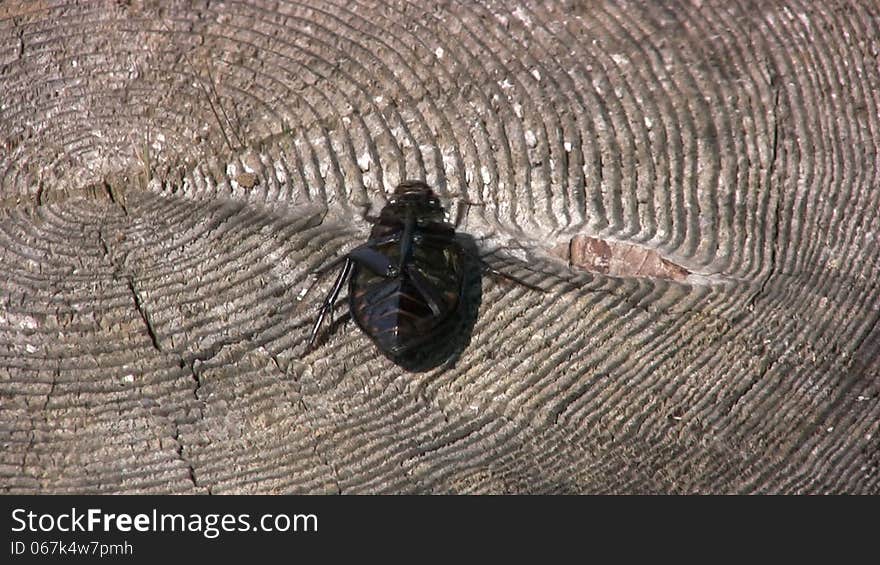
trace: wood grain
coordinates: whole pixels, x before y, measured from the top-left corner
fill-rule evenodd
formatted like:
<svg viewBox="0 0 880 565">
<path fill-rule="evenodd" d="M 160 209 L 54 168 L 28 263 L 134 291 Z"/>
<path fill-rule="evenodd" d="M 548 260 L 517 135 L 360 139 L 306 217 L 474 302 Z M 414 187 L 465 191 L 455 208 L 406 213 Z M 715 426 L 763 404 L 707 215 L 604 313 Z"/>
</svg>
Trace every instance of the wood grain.
<svg viewBox="0 0 880 565">
<path fill-rule="evenodd" d="M 693 2 L 289 2 L 131 3 L 3 2 L 0 14 L 0 493 L 634 493 L 880 493 L 880 195 L 877 164 L 880 141 L 880 21 L 873 1 Z M 298 301 L 310 272 L 365 238 L 363 211 L 381 206 L 399 180 L 422 178 L 448 198 L 473 201 L 463 225 L 497 268 L 543 285 L 544 294 L 485 277 L 479 315 L 469 344 L 453 367 L 414 374 L 392 365 L 350 323 L 342 325 L 317 352 L 305 353 L 308 329 L 328 280 Z M 659 269 L 583 269 L 558 254 L 585 240 L 596 249 L 639 250 L 655 264 L 675 266 L 673 277 L 657 276 Z"/>
</svg>

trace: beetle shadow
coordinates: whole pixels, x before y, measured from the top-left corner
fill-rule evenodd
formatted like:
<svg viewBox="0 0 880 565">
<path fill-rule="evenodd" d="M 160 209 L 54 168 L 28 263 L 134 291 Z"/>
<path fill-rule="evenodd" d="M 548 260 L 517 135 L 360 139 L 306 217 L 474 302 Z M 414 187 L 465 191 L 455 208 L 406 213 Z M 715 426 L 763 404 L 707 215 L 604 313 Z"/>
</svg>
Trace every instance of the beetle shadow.
<svg viewBox="0 0 880 565">
<path fill-rule="evenodd" d="M 426 343 L 411 352 L 388 358 L 402 368 L 411 372 L 425 372 L 443 366 L 444 370 L 453 367 L 470 343 L 482 299 L 482 269 L 478 259 L 479 255 L 475 240 L 471 236 L 458 232 L 455 239 L 465 251 L 463 255 L 463 281 L 462 298 L 457 311 L 440 326 Z"/>
</svg>

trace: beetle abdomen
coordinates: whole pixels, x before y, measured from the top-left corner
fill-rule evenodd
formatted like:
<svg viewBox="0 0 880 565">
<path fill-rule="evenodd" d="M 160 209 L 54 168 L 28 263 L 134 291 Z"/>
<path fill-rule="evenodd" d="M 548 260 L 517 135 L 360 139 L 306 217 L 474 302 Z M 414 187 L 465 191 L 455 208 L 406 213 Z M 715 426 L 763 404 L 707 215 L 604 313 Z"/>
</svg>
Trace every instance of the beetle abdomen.
<svg viewBox="0 0 880 565">
<path fill-rule="evenodd" d="M 386 353 L 392 356 L 398 356 L 432 339 L 439 337 L 437 332 L 459 308 L 462 288 L 461 262 L 456 244 L 452 242 L 442 248 L 425 248 L 417 250 L 413 261 L 407 263 L 407 269 L 397 276 L 390 278 L 379 276 L 367 269 L 356 265 L 352 274 L 349 291 L 352 317 L 361 329 Z M 396 260 L 394 249 L 389 246 L 383 250 Z"/>
<path fill-rule="evenodd" d="M 429 335 L 434 322 L 430 308 L 417 295 L 417 291 L 400 278 L 384 281 L 354 291 L 352 295 L 352 316 L 364 332 L 372 338 L 382 350 L 393 355 L 397 355 L 422 342 L 421 338 Z"/>
</svg>

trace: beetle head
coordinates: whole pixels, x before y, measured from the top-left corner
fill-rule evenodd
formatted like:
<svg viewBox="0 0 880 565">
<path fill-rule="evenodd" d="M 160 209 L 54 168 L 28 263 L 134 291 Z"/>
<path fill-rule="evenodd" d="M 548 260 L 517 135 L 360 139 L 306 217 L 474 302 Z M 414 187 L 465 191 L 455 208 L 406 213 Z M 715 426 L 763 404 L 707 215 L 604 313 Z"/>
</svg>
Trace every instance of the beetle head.
<svg viewBox="0 0 880 565">
<path fill-rule="evenodd" d="M 434 196 L 434 192 L 427 184 L 422 181 L 416 180 L 405 180 L 398 185 L 394 192 L 392 199 L 398 200 L 405 199 L 419 200 L 429 198 Z"/>
<path fill-rule="evenodd" d="M 430 216 L 443 213 L 443 209 L 437 196 L 431 188 L 425 183 L 419 180 L 405 180 L 398 185 L 390 199 L 389 204 L 392 208 L 397 209 L 409 208 L 415 210 L 419 215 L 426 216 Z"/>
</svg>

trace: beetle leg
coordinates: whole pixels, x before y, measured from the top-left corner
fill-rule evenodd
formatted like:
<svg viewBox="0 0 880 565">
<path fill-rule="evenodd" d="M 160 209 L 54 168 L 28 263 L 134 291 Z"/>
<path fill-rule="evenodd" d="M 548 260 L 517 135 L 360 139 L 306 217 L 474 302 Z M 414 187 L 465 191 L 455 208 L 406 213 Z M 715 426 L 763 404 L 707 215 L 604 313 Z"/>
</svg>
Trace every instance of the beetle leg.
<svg viewBox="0 0 880 565">
<path fill-rule="evenodd" d="M 328 311 L 331 315 L 331 321 L 335 302 L 345 282 L 349 276 L 352 268 L 352 261 L 346 255 L 345 260 L 345 264 L 335 282 L 333 287 L 327 296 L 320 310 L 316 321 L 312 329 L 308 345 L 306 350 L 311 350 L 314 346 L 319 330 Z"/>
<path fill-rule="evenodd" d="M 300 291 L 296 298 L 298 301 L 302 301 L 305 297 L 317 283 L 323 275 L 336 268 L 345 261 L 348 259 L 346 254 L 335 259 L 329 263 L 309 273 L 309 277 L 311 278 L 311 282 Z"/>
<path fill-rule="evenodd" d="M 353 251 L 338 257 L 329 263 L 311 272 L 310 275 L 314 277 L 319 278 L 331 270 L 337 267 L 341 264 L 351 255 L 356 251 L 362 248 L 368 247 L 372 247 L 389 243 L 394 243 L 400 240 L 400 233 L 396 232 L 380 238 L 375 239 L 371 239 L 362 245 L 355 248 Z"/>
<path fill-rule="evenodd" d="M 495 276 L 503 278 L 532 290 L 544 293 L 545 290 L 526 281 L 515 276 L 497 270 L 492 267 L 481 258 L 477 258 L 482 268 L 487 272 Z"/>
<path fill-rule="evenodd" d="M 464 247 L 459 246 L 462 252 L 474 261 L 478 262 L 482 270 L 495 276 L 503 278 L 530 289 L 541 292 L 547 292 L 543 289 L 517 277 L 497 270 L 492 267 L 483 259 Z M 428 245 L 436 245 L 443 246 L 448 244 L 448 240 L 439 237 L 435 237 L 430 234 L 421 234 L 418 242 Z"/>
<path fill-rule="evenodd" d="M 379 245 L 383 245 L 389 243 L 394 243 L 400 241 L 401 236 L 400 232 L 394 232 L 394 233 L 378 238 L 369 240 L 362 245 L 365 246 L 370 246 L 374 247 Z"/>
<path fill-rule="evenodd" d="M 499 271 L 490 266 L 483 258 L 476 255 L 462 246 L 461 250 L 470 258 L 480 264 L 481 269 L 497 277 L 500 277 L 535 291 L 546 292 L 545 290 L 528 282 L 513 275 Z"/>
<path fill-rule="evenodd" d="M 388 257 L 367 245 L 362 245 L 351 251 L 348 256 L 351 260 L 355 261 L 360 265 L 368 269 L 377 275 L 388 278 L 396 276 L 398 272 Z"/>
<path fill-rule="evenodd" d="M 438 293 L 436 289 L 422 274 L 417 268 L 410 264 L 406 270 L 416 289 L 422 296 L 431 310 L 434 316 L 439 316 L 441 312 L 439 304 L 443 303 L 443 299 Z"/>
<path fill-rule="evenodd" d="M 379 263 L 365 258 L 364 255 L 371 255 L 368 253 L 360 253 L 359 250 L 363 248 L 397 242 L 400 238 L 400 233 L 398 232 L 380 238 L 368 240 L 368 241 L 351 252 L 336 258 L 327 264 L 309 273 L 311 280 L 310 284 L 301 290 L 296 299 L 302 301 L 303 299 L 326 273 L 336 268 L 349 258 L 350 255 L 355 254 L 353 258 L 365 266 L 373 270 L 371 266 Z M 377 273 L 381 276 L 386 276 L 387 268 Z"/>
<path fill-rule="evenodd" d="M 347 259 L 347 255 L 343 255 L 336 258 L 329 263 L 317 269 L 310 272 L 310 276 L 314 278 L 315 282 L 328 272 L 336 268 L 343 263 Z"/>
<path fill-rule="evenodd" d="M 454 228 L 457 230 L 460 226 L 464 218 L 470 207 L 470 203 L 463 200 L 458 200 L 456 203 L 456 214 L 454 220 Z"/>
<path fill-rule="evenodd" d="M 411 211 L 407 210 L 405 219 L 403 233 L 400 240 L 400 256 L 398 268 L 398 272 L 402 272 L 412 252 L 413 240 L 415 225 L 415 219 Z"/>
<path fill-rule="evenodd" d="M 379 223 L 381 217 L 372 215 L 371 216 L 370 212 L 372 208 L 372 204 L 369 200 L 360 204 L 362 211 L 362 219 L 368 223 L 373 224 Z"/>
<path fill-rule="evenodd" d="M 471 206 L 482 206 L 484 203 L 470 201 L 458 198 L 455 203 L 456 208 L 455 216 L 453 220 L 453 225 L 456 230 L 458 229 L 469 212 Z"/>
</svg>

